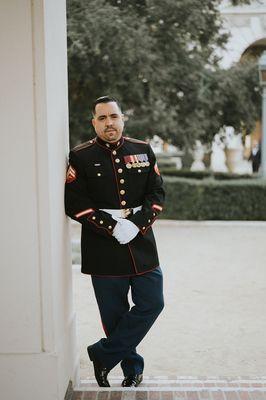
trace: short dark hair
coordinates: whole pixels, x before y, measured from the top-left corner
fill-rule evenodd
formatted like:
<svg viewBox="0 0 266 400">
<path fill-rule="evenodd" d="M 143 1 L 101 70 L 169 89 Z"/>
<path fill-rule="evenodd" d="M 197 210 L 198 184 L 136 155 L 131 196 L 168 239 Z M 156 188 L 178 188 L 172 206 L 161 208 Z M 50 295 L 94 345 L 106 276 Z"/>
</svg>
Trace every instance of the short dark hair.
<svg viewBox="0 0 266 400">
<path fill-rule="evenodd" d="M 93 117 L 95 115 L 96 107 L 97 104 L 102 103 L 115 102 L 118 106 L 121 112 L 121 107 L 118 101 L 114 97 L 110 96 L 101 96 L 94 101 L 92 105 L 92 113 Z"/>
</svg>

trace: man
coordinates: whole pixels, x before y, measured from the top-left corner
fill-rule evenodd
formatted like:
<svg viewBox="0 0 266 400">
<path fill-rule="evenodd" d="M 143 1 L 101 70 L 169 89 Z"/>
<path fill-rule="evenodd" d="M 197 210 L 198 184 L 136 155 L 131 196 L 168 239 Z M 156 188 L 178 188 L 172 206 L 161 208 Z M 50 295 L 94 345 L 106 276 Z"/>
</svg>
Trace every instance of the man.
<svg viewBox="0 0 266 400">
<path fill-rule="evenodd" d="M 252 161 L 252 169 L 253 173 L 257 173 L 259 170 L 259 169 L 261 162 L 261 143 L 256 140 L 254 140 L 253 143 L 250 156 L 247 160 Z"/>
<path fill-rule="evenodd" d="M 162 274 L 159 264 L 155 240 L 151 226 L 161 211 L 164 199 L 164 192 L 161 178 L 152 149 L 146 142 L 129 138 L 123 136 L 124 118 L 119 105 L 113 97 L 104 96 L 95 101 L 92 112 L 93 116 L 92 123 L 97 134 L 96 138 L 74 148 L 70 153 L 65 189 L 65 202 L 66 214 L 82 224 L 81 244 L 82 264 L 81 273 L 90 274 L 106 337 L 87 347 L 89 358 L 93 363 L 96 380 L 100 386 L 106 387 L 110 386 L 107 377 L 110 370 L 120 362 L 125 378 L 121 385 L 126 387 L 138 386 L 143 378 L 144 359 L 137 353 L 136 348 L 150 328 L 163 308 L 163 293 Z M 134 305 L 130 310 L 128 294 L 130 287 Z"/>
</svg>

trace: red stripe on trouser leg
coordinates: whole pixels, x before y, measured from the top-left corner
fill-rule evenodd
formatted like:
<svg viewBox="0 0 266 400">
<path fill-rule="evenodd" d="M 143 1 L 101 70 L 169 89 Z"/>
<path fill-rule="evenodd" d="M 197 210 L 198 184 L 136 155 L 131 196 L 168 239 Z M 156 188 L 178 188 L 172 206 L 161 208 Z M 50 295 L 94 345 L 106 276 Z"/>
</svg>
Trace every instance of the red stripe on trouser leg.
<svg viewBox="0 0 266 400">
<path fill-rule="evenodd" d="M 102 320 L 101 319 L 103 329 L 107 337 L 109 336 L 107 329 Z"/>
</svg>

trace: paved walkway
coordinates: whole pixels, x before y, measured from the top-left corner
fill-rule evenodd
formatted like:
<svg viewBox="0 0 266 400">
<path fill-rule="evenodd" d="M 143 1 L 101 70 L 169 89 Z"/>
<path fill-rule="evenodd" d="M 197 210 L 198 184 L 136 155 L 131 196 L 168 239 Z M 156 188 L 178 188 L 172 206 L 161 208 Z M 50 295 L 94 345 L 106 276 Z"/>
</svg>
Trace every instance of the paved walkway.
<svg viewBox="0 0 266 400">
<path fill-rule="evenodd" d="M 137 397 L 143 392 L 144 399 L 159 395 L 148 395 L 152 390 L 145 385 L 152 382 L 146 377 L 156 377 L 157 384 L 163 375 L 168 382 L 188 376 L 193 382 L 181 381 L 182 387 L 171 389 L 172 382 L 165 398 L 186 399 L 266 399 L 264 376 L 266 369 L 266 345 L 265 341 L 266 323 L 266 288 L 265 271 L 266 249 L 265 243 L 266 233 L 266 222 L 195 222 L 157 221 L 154 228 L 160 254 L 162 268 L 164 272 L 165 309 L 137 350 L 145 357 L 145 381 L 135 393 Z M 98 312 L 89 276 L 80 274 L 80 267 L 76 265 L 73 269 L 74 295 L 77 314 L 78 336 L 81 359 L 80 377 L 87 390 L 93 376 L 92 366 L 86 354 L 86 346 L 98 340 L 103 334 Z M 240 386 L 237 391 L 230 388 L 233 380 L 249 387 L 249 391 L 243 392 L 244 387 Z M 128 396 L 124 392 L 114 388 L 108 395 L 108 399 L 117 396 Z M 82 400 L 95 396 L 99 388 L 95 387 L 94 392 L 84 392 Z M 122 374 L 118 365 L 110 374 L 115 379 Z M 205 387 L 211 377 L 215 377 L 211 383 L 213 389 L 206 392 Z M 217 388 L 222 376 L 224 380 L 219 384 L 226 385 L 226 390 Z M 107 400 L 107 394 L 97 395 L 97 399 L 102 397 Z M 79 234 L 76 224 L 74 238 Z M 188 383 L 194 384 L 194 389 L 189 389 Z M 195 384 L 202 384 L 200 392 Z M 164 393 L 159 389 L 160 397 Z"/>
</svg>

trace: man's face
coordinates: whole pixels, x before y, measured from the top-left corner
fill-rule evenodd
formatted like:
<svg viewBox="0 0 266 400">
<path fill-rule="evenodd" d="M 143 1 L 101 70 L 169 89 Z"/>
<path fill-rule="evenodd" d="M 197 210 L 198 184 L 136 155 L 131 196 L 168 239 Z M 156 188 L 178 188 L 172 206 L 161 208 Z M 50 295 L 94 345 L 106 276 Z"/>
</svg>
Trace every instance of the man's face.
<svg viewBox="0 0 266 400">
<path fill-rule="evenodd" d="M 96 105 L 94 118 L 92 119 L 92 123 L 96 132 L 98 137 L 105 141 L 110 142 L 116 142 L 121 138 L 124 126 L 124 116 L 118 106 L 116 102 L 110 102 L 106 103 L 100 103 Z"/>
</svg>

